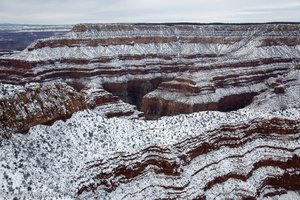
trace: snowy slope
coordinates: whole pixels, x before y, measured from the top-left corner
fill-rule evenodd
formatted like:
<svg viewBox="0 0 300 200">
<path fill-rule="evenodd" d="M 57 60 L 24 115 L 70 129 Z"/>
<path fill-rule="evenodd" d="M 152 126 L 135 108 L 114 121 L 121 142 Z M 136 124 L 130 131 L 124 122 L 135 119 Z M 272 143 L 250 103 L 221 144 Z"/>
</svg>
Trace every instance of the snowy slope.
<svg viewBox="0 0 300 200">
<path fill-rule="evenodd" d="M 240 111 L 228 113 L 212 112 L 205 112 L 163 118 L 157 121 L 129 120 L 116 118 L 106 119 L 92 111 L 82 111 L 75 114 L 67 122 L 57 121 L 54 125 L 49 127 L 40 125 L 31 128 L 27 135 L 15 135 L 9 140 L 1 140 L 1 163 L 0 184 L 3 191 L 0 198 L 9 199 L 15 197 L 19 198 L 44 199 L 56 198 L 77 199 L 76 193 L 80 183 L 76 181 L 87 163 L 102 159 L 112 161 L 105 170 L 109 171 L 121 163 L 115 163 L 113 157 L 120 155 L 129 155 L 151 146 L 158 146 L 162 148 L 169 148 L 173 145 L 188 138 L 199 136 L 205 141 L 211 138 L 206 132 L 217 128 L 224 124 L 236 125 L 248 122 L 255 118 L 266 119 L 280 117 L 300 120 L 300 110 L 288 110 L 271 114 L 259 113 L 252 113 L 248 111 Z M 188 166 L 183 176 L 176 184 L 182 185 L 189 176 L 190 170 L 196 169 L 204 163 L 199 160 L 206 159 L 218 160 L 220 156 L 224 157 L 247 151 L 247 148 L 253 149 L 256 145 L 260 146 L 269 145 L 280 149 L 273 152 L 278 156 L 282 155 L 280 147 L 294 149 L 291 155 L 287 154 L 283 157 L 289 158 L 293 154 L 300 155 L 299 149 L 300 145 L 298 140 L 293 140 L 299 132 L 295 135 L 287 136 L 287 141 L 282 141 L 278 139 L 256 139 L 237 148 L 229 149 L 225 146 L 205 155 L 198 157 L 199 161 Z M 105 197 L 117 199 L 125 198 L 122 189 L 133 191 L 138 190 L 134 184 L 140 184 L 144 188 L 147 181 L 149 181 L 147 185 L 152 183 L 163 184 L 167 179 L 157 177 L 153 179 L 147 175 L 136 179 L 133 183 L 123 184 L 111 194 L 101 189 L 97 190 L 96 196 L 101 199 Z M 241 166 L 251 161 L 251 154 L 243 158 L 242 162 L 228 160 L 230 167 L 222 163 L 220 170 L 227 170 L 231 168 L 242 170 Z M 280 174 L 277 168 L 271 169 L 266 168 L 258 171 L 254 178 L 260 174 L 269 173 Z M 149 186 L 149 195 L 166 195 L 167 190 L 158 190 Z M 216 185 L 207 194 L 210 199 L 223 190 Z M 131 198 L 138 199 L 152 199 L 152 196 L 145 196 L 135 193 Z M 257 156 L 267 150 L 258 148 L 253 153 Z M 92 198 L 93 193 L 84 193 L 81 197 Z M 185 191 L 185 196 L 193 192 L 192 188 Z M 246 184 L 254 184 L 253 180 L 248 180 Z M 238 184 L 242 187 L 243 183 L 229 183 Z M 170 178 L 170 182 L 177 181 Z M 85 175 L 85 179 L 90 178 Z"/>
</svg>

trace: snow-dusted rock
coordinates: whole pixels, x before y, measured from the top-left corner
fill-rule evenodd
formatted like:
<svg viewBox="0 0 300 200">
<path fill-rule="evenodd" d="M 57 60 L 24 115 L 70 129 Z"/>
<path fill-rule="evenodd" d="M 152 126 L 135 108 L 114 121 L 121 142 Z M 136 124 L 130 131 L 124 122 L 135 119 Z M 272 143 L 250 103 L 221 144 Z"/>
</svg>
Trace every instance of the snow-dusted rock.
<svg viewBox="0 0 300 200">
<path fill-rule="evenodd" d="M 300 144 L 299 139 L 300 129 L 299 125 L 300 115 L 300 109 L 291 109 L 269 114 L 243 110 L 226 113 L 208 111 L 186 115 L 181 115 L 170 117 L 164 117 L 155 121 L 147 121 L 136 119 L 106 118 L 93 111 L 81 111 L 75 114 L 65 122 L 57 121 L 51 126 L 38 125 L 30 129 L 27 135 L 14 135 L 10 140 L 1 140 L 0 167 L 0 186 L 2 190 L 0 197 L 4 199 L 18 198 L 43 199 L 79 199 L 145 199 L 168 198 L 185 199 L 204 198 L 211 199 L 215 198 L 220 199 L 228 198 L 235 199 L 250 197 L 260 199 L 269 196 L 279 195 L 294 191 L 299 191 Z"/>
<path fill-rule="evenodd" d="M 63 81 L 73 86 L 76 90 L 89 89 L 92 82 L 126 102 L 134 105 L 145 113 L 148 118 L 207 110 L 218 110 L 225 111 L 237 109 L 251 103 L 253 97 L 269 90 L 280 91 L 285 87 L 285 82 L 281 88 L 268 86 L 271 79 L 285 76 L 299 65 L 300 51 L 300 24 L 243 24 L 239 25 L 181 24 L 80 24 L 73 27 L 72 31 L 62 36 L 38 40 L 32 43 L 28 48 L 21 52 L 13 55 L 0 57 L 0 80 L 5 83 L 22 84 L 33 82 Z"/>
<path fill-rule="evenodd" d="M 239 25 L 195 24 L 81 24 L 76 26 L 66 35 L 36 41 L 20 53 L 2 56 L 0 60 L 0 108 L 1 126 L 5 132 L 9 127 L 13 132 L 11 139 L 0 139 L 0 199 L 172 199 L 270 199 L 299 198 L 300 184 L 300 142 L 299 64 L 300 53 L 300 24 L 247 24 Z M 149 118 L 159 118 L 151 121 L 142 119 L 143 114 Z M 27 129 L 28 134 L 17 134 Z M 163 115 L 177 115 L 169 117 Z"/>
</svg>

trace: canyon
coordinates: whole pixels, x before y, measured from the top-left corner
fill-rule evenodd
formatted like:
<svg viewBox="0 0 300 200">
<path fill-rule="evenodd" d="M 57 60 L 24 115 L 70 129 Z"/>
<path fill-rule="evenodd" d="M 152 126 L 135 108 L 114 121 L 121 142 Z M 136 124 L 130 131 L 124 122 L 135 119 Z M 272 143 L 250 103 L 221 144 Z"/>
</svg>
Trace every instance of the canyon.
<svg viewBox="0 0 300 200">
<path fill-rule="evenodd" d="M 229 24 L 166 23 L 162 24 L 79 24 L 74 26 L 71 31 L 48 38 L 35 40 L 23 51 L 6 53 L 0 57 L 0 135 L 1 161 L 0 186 L 5 198 L 42 198 L 98 199 L 237 199 L 300 198 L 300 154 L 299 150 L 300 118 L 300 23 Z"/>
<path fill-rule="evenodd" d="M 35 40 L 45 38 L 49 38 L 49 37 L 62 35 L 68 32 L 73 27 L 70 25 L 41 25 L 19 24 L 1 24 L 0 22 L 0 55 L 3 54 L 8 54 L 12 52 L 13 51 L 20 51 L 24 50 L 27 46 Z"/>
</svg>

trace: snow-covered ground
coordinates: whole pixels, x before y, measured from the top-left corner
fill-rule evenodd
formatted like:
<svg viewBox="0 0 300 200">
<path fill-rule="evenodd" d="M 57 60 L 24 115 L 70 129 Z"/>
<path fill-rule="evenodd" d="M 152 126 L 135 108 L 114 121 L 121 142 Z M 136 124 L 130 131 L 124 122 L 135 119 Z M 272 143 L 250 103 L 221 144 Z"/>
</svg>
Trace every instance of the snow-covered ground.
<svg viewBox="0 0 300 200">
<path fill-rule="evenodd" d="M 39 125 L 31 128 L 28 134 L 24 135 L 20 134 L 13 135 L 12 139 L 0 141 L 0 187 L 2 191 L 0 197 L 4 199 L 19 198 L 23 197 L 33 199 L 70 199 L 77 198 L 75 194 L 78 186 L 76 181 L 79 173 L 87 162 L 100 159 L 107 159 L 121 152 L 128 154 L 134 153 L 153 145 L 164 147 L 168 147 L 186 138 L 199 135 L 205 139 L 207 136 L 205 132 L 218 127 L 223 124 L 237 124 L 250 121 L 251 119 L 262 118 L 280 117 L 294 119 L 300 119 L 300 109 L 290 109 L 283 111 L 278 111 L 271 114 L 265 113 L 251 112 L 244 110 L 227 113 L 215 112 L 210 111 L 170 117 L 162 117 L 161 119 L 153 121 L 135 120 L 116 118 L 107 119 L 93 111 L 88 110 L 77 112 L 67 122 L 59 121 L 55 122 L 52 126 L 47 126 Z M 288 145 L 292 148 L 299 147 L 300 145 L 298 141 L 290 142 Z M 278 145 L 287 145 L 284 141 L 284 143 Z M 111 163 L 113 166 L 118 163 Z M 224 149 L 218 150 L 224 152 Z"/>
</svg>

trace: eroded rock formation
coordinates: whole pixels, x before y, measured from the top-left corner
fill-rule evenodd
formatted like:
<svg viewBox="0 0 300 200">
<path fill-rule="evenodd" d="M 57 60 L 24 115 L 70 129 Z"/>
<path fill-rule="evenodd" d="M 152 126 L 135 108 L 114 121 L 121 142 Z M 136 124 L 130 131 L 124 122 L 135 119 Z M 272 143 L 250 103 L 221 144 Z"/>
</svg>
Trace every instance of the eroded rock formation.
<svg viewBox="0 0 300 200">
<path fill-rule="evenodd" d="M 260 61 L 252 62 L 247 61 L 245 62 L 223 64 L 215 66 L 210 65 L 205 69 L 200 69 L 195 72 L 186 72 L 171 81 L 161 83 L 157 89 L 143 97 L 141 110 L 144 112 L 147 118 L 157 118 L 161 116 L 195 112 L 208 110 L 229 111 L 236 110 L 247 106 L 252 103 L 253 98 L 257 95 L 270 90 L 276 94 L 284 94 L 285 90 L 293 91 L 296 89 L 289 86 L 294 85 L 298 85 L 299 78 L 291 79 L 287 78 L 293 73 L 300 74 L 299 70 L 295 69 L 295 65 L 291 59 L 269 59 Z"/>
<path fill-rule="evenodd" d="M 296 141 L 299 137 L 300 129 L 298 121 L 276 118 L 270 119 L 257 119 L 241 124 L 227 124 L 194 137 L 189 137 L 169 147 L 151 146 L 133 154 L 119 154 L 104 159 L 88 162 L 80 174 L 77 195 L 87 198 L 108 193 L 111 198 L 115 195 L 119 198 L 137 198 L 141 197 L 177 199 L 223 199 L 230 198 L 234 199 L 243 198 L 249 198 L 253 199 L 271 197 L 291 191 L 300 191 L 299 173 L 293 169 L 300 168 L 300 157 L 294 153 L 299 151 L 299 146 L 295 148 Z"/>
<path fill-rule="evenodd" d="M 36 41 L 21 53 L 0 56 L 0 96 L 1 138 L 15 134 L 10 139 L 0 140 L 0 185 L 6 197 L 36 199 L 36 194 L 51 194 L 51 198 L 90 199 L 201 199 L 257 199 L 287 197 L 294 199 L 300 198 L 299 170 L 300 166 L 299 123 L 300 117 L 300 44 L 299 40 L 300 24 L 245 24 L 241 25 L 197 24 L 78 24 L 66 35 Z M 156 120 L 142 120 L 143 117 Z M 28 131 L 26 135 L 16 134 Z"/>
<path fill-rule="evenodd" d="M 290 198 L 299 199 L 299 159 L 300 151 L 299 139 L 300 135 L 299 118 L 300 114 L 299 109 L 288 109 L 270 114 L 243 110 L 226 113 L 209 111 L 163 118 L 151 121 L 137 119 L 133 120 L 121 118 L 106 118 L 94 111 L 82 111 L 78 112 L 65 122 L 57 121 L 51 126 L 35 126 L 29 130 L 28 135 L 16 135 L 9 140 L 0 141 L 1 150 L 0 157 L 4 163 L 0 166 L 0 186 L 4 191 L 6 197 L 39 199 L 37 194 L 58 198 L 81 199 L 155 199 L 159 198 L 178 199 L 237 199 L 241 198 L 262 199 L 269 197 L 276 198 L 286 195 Z"/>
<path fill-rule="evenodd" d="M 102 89 L 91 89 L 78 92 L 72 87 L 63 82 L 57 82 L 55 83 L 32 83 L 25 86 L 26 87 L 6 84 L 1 84 L 0 99 L 0 138 L 9 138 L 13 132 L 26 133 L 29 129 L 29 128 L 39 124 L 51 125 L 58 120 L 65 120 L 71 117 L 72 114 L 78 111 L 86 109 L 95 109 L 97 113 L 108 117 L 125 116 L 132 118 L 137 118 L 143 115 L 141 112 L 137 111 L 135 107 L 121 101 L 118 97 L 111 94 Z"/>
<path fill-rule="evenodd" d="M 71 85 L 77 90 L 94 88 L 103 88 L 127 103 L 133 104 L 144 112 L 147 118 L 156 118 L 161 116 L 195 112 L 205 110 L 215 110 L 226 111 L 235 110 L 246 106 L 252 102 L 253 97 L 270 89 L 268 83 L 270 79 L 287 75 L 291 71 L 296 69 L 299 64 L 299 40 L 298 36 L 300 29 L 299 24 L 255 24 L 233 25 L 169 24 L 82 24 L 74 26 L 70 33 L 59 37 L 39 40 L 33 43 L 21 53 L 10 56 L 5 56 L 0 59 L 0 79 L 2 83 L 23 84 L 30 82 L 44 82 L 57 80 L 66 82 Z M 283 86 L 272 88 L 278 94 L 283 94 Z"/>
<path fill-rule="evenodd" d="M 17 87 L 6 85 L 2 85 L 1 96 L 4 95 L 0 100 L 1 132 L 2 137 L 12 132 L 25 132 L 29 130 L 29 128 L 38 124 L 50 124 L 58 120 L 64 120 L 70 117 L 73 113 L 87 108 L 85 104 L 84 97 L 78 93 L 71 87 L 66 84 L 60 83 L 55 83 L 53 84 L 47 84 L 43 85 L 37 84 L 32 84 L 25 87 Z M 12 94 L 9 94 L 10 90 Z"/>
</svg>

